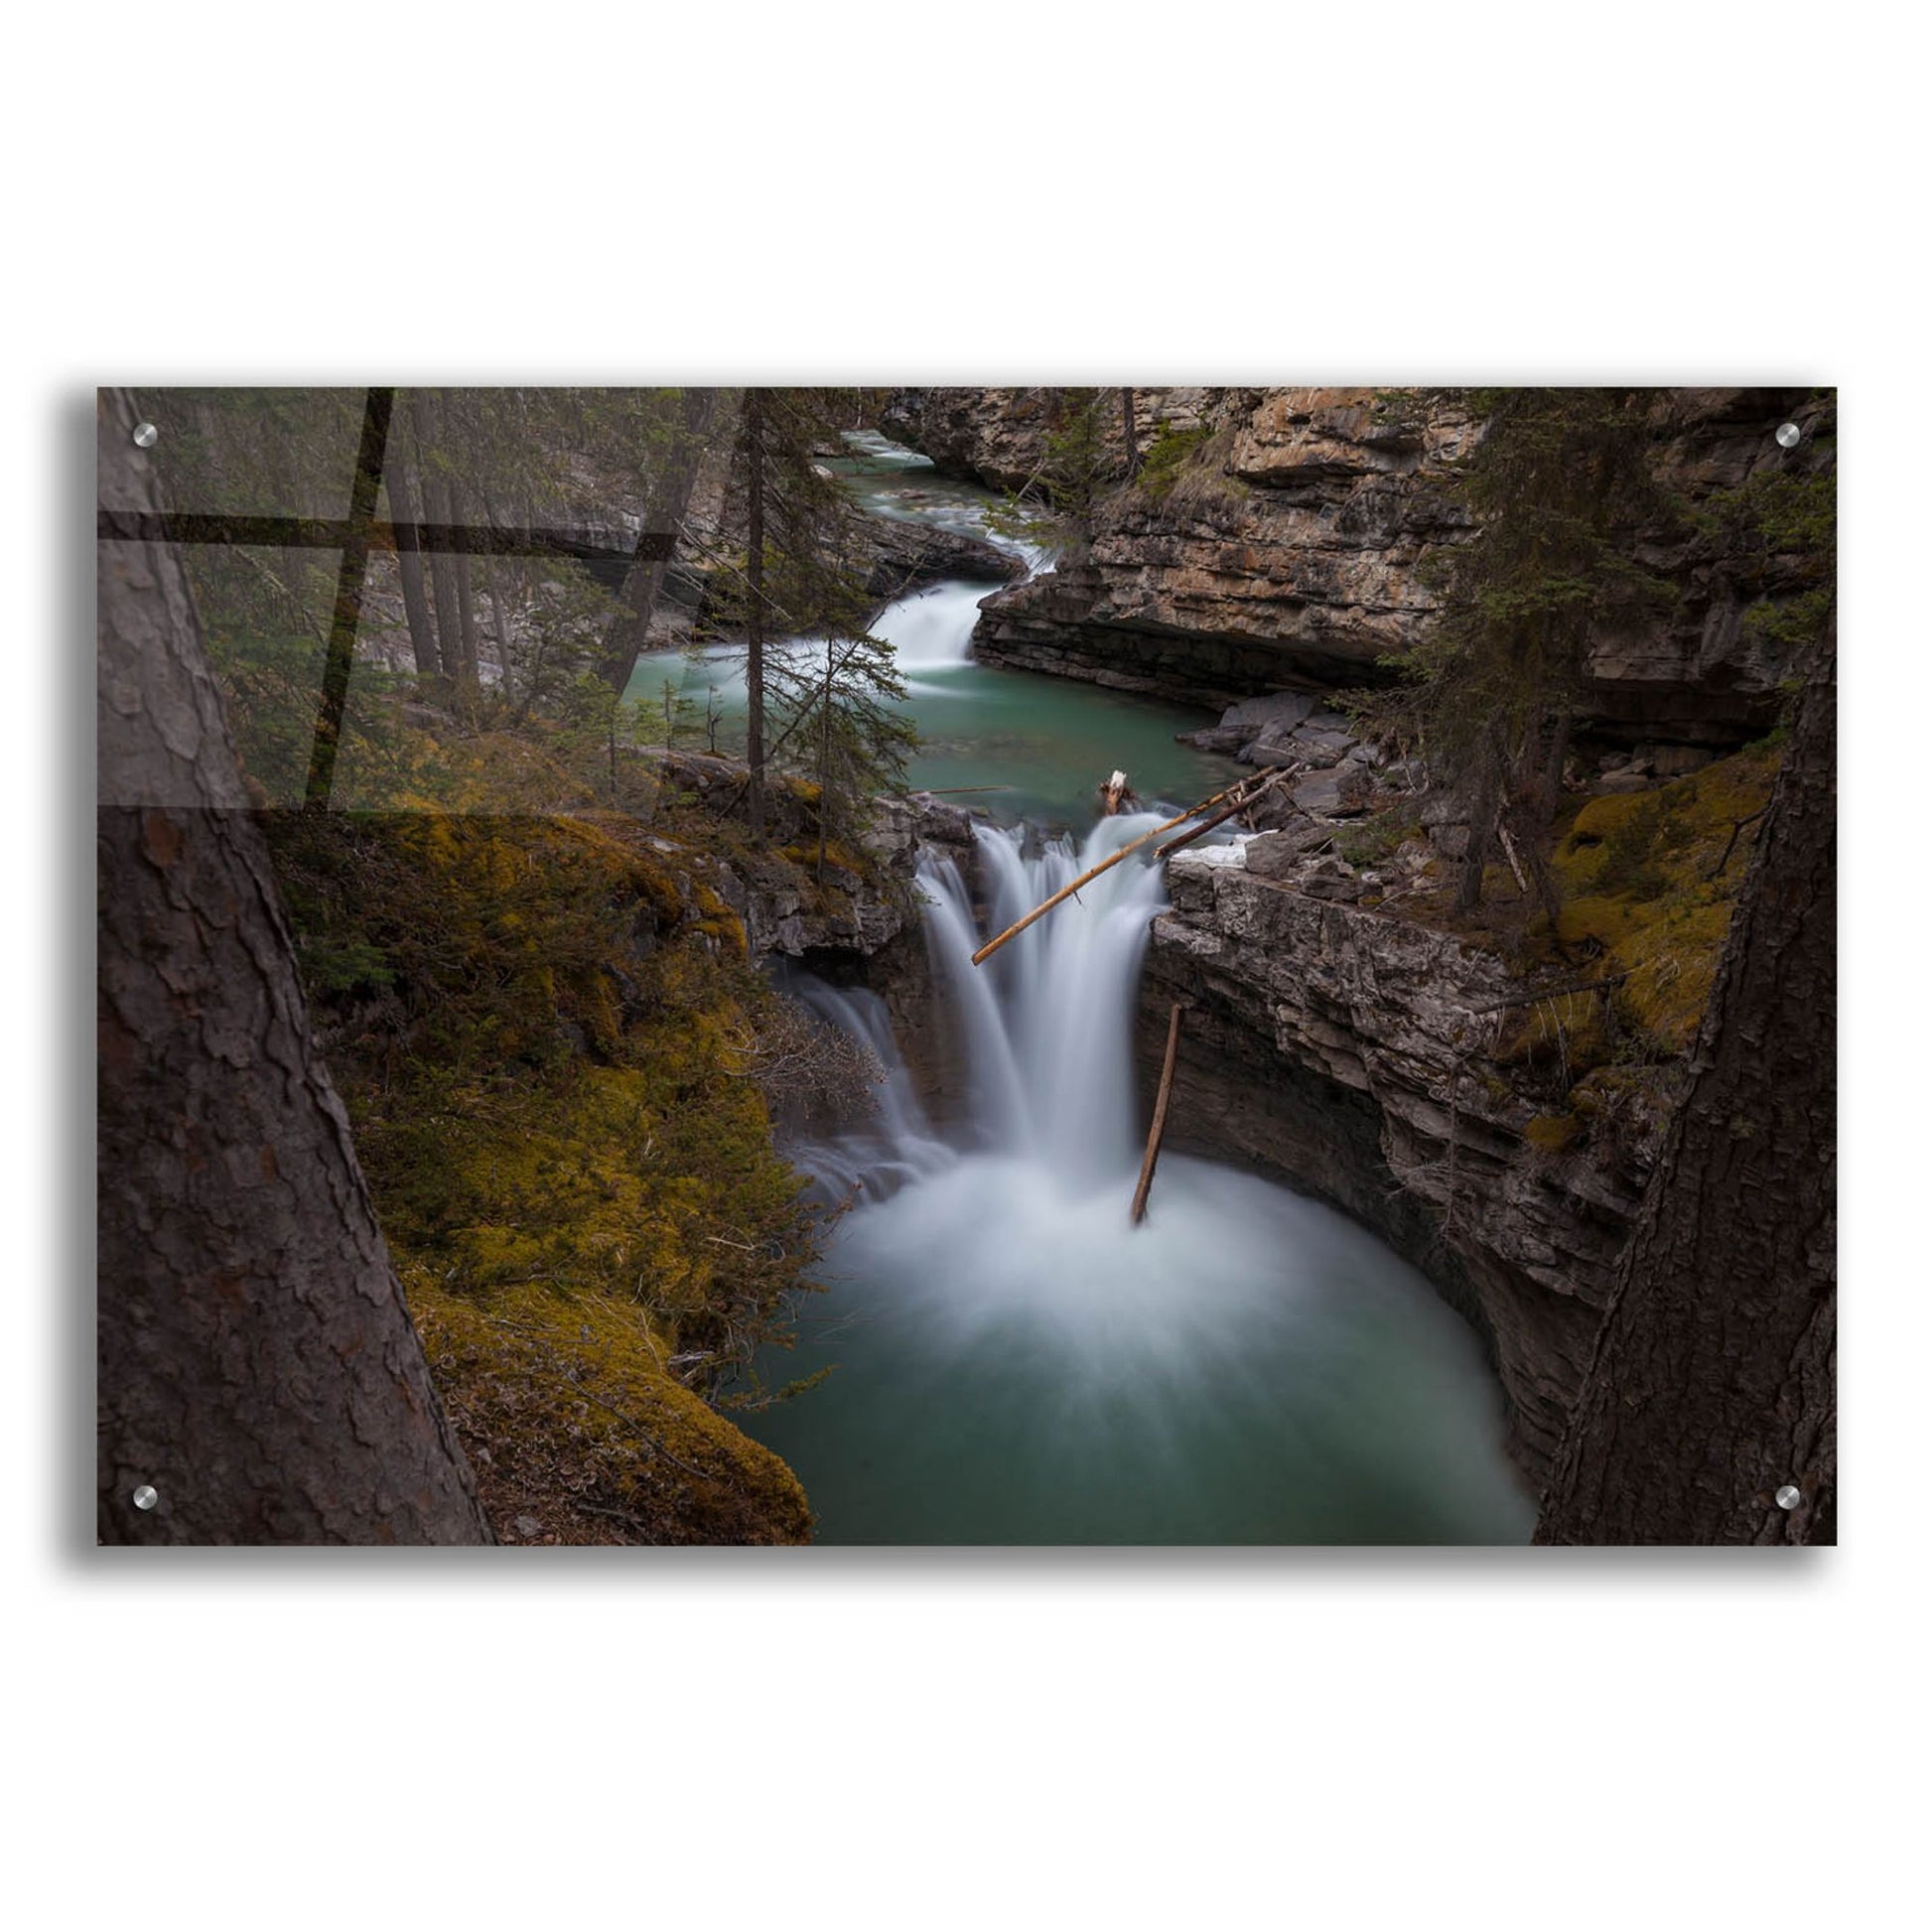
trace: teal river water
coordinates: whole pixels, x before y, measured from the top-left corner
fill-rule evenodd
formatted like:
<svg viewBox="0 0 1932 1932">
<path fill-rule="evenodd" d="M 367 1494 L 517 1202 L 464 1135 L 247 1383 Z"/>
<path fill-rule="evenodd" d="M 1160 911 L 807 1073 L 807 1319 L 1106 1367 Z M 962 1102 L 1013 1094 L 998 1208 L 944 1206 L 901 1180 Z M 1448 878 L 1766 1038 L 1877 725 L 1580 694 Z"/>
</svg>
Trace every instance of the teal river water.
<svg viewBox="0 0 1932 1932">
<path fill-rule="evenodd" d="M 1503 1454 L 1500 1397 L 1469 1332 L 1416 1273 L 1372 1236 L 1325 1206 L 1249 1174 L 1173 1155 L 1162 1161 L 1146 1225 L 1128 1225 L 1144 1102 L 1136 1094 L 1128 1034 L 1149 921 L 1166 901 L 1159 871 L 1129 859 L 980 969 L 967 959 L 979 933 L 969 882 L 944 861 L 922 872 L 927 944 L 972 1075 L 971 1102 L 956 1121 L 925 1118 L 873 996 L 810 989 L 822 1014 L 870 1038 L 890 1073 L 873 1118 L 834 1143 L 793 1152 L 827 1196 L 852 1198 L 800 1315 L 797 1346 L 760 1363 L 772 1385 L 832 1368 L 802 1396 L 738 1418 L 796 1469 L 818 1514 L 821 1542 L 873 1544 L 1311 1544 L 1523 1542 L 1532 1526 L 1532 1502 Z M 981 891 L 996 921 L 1016 916 L 1153 818 L 1094 822 L 1093 786 L 1120 765 L 1147 802 L 1203 797 L 1234 768 L 1173 743 L 1200 715 L 1073 682 L 972 664 L 964 649 L 983 587 L 949 584 L 893 607 L 880 625 L 897 646 L 924 746 L 910 775 L 918 786 L 1007 786 L 980 799 L 1005 823 L 981 834 Z M 985 499 L 872 439 L 845 468 L 875 511 L 976 528 Z M 683 671 L 686 690 L 742 709 L 743 681 L 722 652 Z"/>
</svg>

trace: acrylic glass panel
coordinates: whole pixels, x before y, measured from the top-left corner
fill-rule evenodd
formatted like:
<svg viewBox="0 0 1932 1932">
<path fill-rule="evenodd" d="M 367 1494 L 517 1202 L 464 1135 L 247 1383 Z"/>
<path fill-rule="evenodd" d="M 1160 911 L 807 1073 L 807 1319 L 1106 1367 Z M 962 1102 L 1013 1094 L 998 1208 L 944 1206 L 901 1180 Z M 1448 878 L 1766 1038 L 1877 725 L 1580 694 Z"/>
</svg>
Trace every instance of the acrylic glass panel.
<svg viewBox="0 0 1932 1932">
<path fill-rule="evenodd" d="M 1832 1541 L 1835 1529 L 1831 1135 L 1836 398 L 1811 389 L 878 388 L 512 388 L 101 391 L 101 1536 L 104 1541 L 1305 1545 Z"/>
</svg>

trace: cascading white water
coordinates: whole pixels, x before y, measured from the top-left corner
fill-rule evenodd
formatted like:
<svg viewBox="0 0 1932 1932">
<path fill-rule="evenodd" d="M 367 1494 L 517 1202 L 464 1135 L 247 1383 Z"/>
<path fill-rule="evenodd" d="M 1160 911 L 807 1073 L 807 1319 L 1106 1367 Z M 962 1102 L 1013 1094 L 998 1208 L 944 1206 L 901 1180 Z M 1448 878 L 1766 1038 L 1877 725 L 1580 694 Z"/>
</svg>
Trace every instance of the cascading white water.
<svg viewBox="0 0 1932 1932">
<path fill-rule="evenodd" d="M 927 868 L 921 882 L 935 901 L 928 923 L 929 944 L 967 1026 L 967 1062 L 989 1089 L 979 1119 L 991 1145 L 1018 1158 L 1044 1163 L 1072 1191 L 1133 1177 L 1134 1100 L 1130 1037 L 1137 982 L 1151 919 L 1166 903 L 1158 870 L 1136 855 L 1082 889 L 1078 901 L 1048 916 L 978 968 L 970 957 L 980 942 L 967 886 L 951 859 Z M 1151 814 L 1102 818 L 1079 848 L 1062 838 L 1028 858 L 1020 832 L 981 827 L 978 854 L 989 888 L 990 930 L 1003 931 L 1035 906 L 1160 822 Z"/>
<path fill-rule="evenodd" d="M 967 663 L 979 604 L 991 587 L 948 581 L 908 595 L 892 604 L 874 622 L 874 633 L 893 645 L 897 668 L 908 674 Z"/>
<path fill-rule="evenodd" d="M 1143 853 L 1129 857 L 976 969 L 972 950 L 1153 822 L 1144 817 L 1099 821 L 1077 841 L 986 825 L 971 864 L 929 857 L 919 877 L 931 965 L 967 1078 L 964 1102 L 935 1119 L 922 1104 L 877 994 L 806 987 L 811 1004 L 869 1042 L 885 1070 L 867 1120 L 796 1157 L 847 1209 L 825 1258 L 826 1298 L 803 1311 L 797 1347 L 761 1364 L 773 1384 L 837 1370 L 795 1400 L 742 1412 L 745 1426 L 791 1461 L 831 1542 L 1400 1542 L 1524 1540 L 1533 1511 L 1501 1453 L 1499 1399 L 1468 1334 L 1418 1275 L 1370 1235 L 1325 1207 L 1247 1174 L 1167 1152 L 1143 1226 L 1128 1221 L 1146 1115 L 1131 1056 L 1137 979 L 1164 882 Z M 913 782 L 985 792 L 1005 815 L 1063 825 L 1083 817 L 1100 774 L 1125 764 L 1143 791 L 1206 795 L 1226 769 L 1173 740 L 1183 718 L 1115 692 L 974 665 L 969 643 L 986 586 L 947 582 L 897 600 L 873 625 L 893 644 L 924 739 Z M 987 536 L 985 497 L 936 478 L 924 461 L 858 434 L 848 440 L 878 473 L 859 486 L 875 512 Z M 1044 554 L 996 536 L 1041 569 Z"/>
<path fill-rule="evenodd" d="M 1151 917 L 1165 904 L 1159 874 L 1142 859 L 1129 858 L 1083 889 L 1077 901 L 1022 935 L 982 968 L 971 961 L 980 942 L 972 889 L 953 858 L 929 852 L 918 874 L 929 956 L 959 1026 L 972 1099 L 968 1118 L 957 1125 L 951 1152 L 923 1114 L 876 994 L 807 988 L 808 1002 L 869 1044 L 888 1071 L 870 1128 L 853 1140 L 813 1151 L 803 1158 L 820 1173 L 882 1199 L 903 1180 L 972 1154 L 1036 1164 L 1073 1197 L 1133 1178 L 1135 1162 L 1130 1035 L 1138 975 Z M 977 846 L 994 930 L 1001 930 L 1160 821 L 1153 813 L 1101 819 L 1081 846 L 1061 837 L 1030 855 L 1022 829 L 980 825 Z"/>
<path fill-rule="evenodd" d="M 868 1040 L 888 1070 L 869 1123 L 798 1158 L 838 1193 L 855 1195 L 830 1255 L 830 1309 L 779 1373 L 839 1364 L 828 1384 L 750 1423 L 794 1463 L 832 1541 L 1513 1541 L 1528 1535 L 1530 1508 L 1501 1457 L 1495 1393 L 1467 1333 L 1399 1258 L 1333 1211 L 1257 1178 L 1172 1153 L 1164 1156 L 1144 1226 L 1128 1223 L 1145 1114 L 1137 1107 L 1130 1031 L 1149 922 L 1164 900 L 1159 871 L 1134 855 L 975 968 L 970 955 L 982 938 L 969 881 L 951 859 L 928 859 L 920 875 L 934 979 L 945 991 L 970 1084 L 964 1117 L 934 1124 L 920 1105 L 876 994 L 812 989 L 812 1004 Z M 1154 822 L 1147 816 L 1101 820 L 1085 838 L 1030 850 L 1020 830 L 982 827 L 977 856 L 990 931 L 998 931 Z"/>
</svg>

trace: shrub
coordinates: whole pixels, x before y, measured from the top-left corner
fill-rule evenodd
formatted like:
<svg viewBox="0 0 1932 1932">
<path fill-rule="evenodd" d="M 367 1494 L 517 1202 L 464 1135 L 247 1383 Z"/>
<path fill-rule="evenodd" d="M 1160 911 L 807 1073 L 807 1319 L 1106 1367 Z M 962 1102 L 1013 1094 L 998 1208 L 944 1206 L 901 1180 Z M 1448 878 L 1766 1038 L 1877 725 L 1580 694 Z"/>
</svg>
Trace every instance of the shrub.
<svg viewBox="0 0 1932 1932">
<path fill-rule="evenodd" d="M 1173 488 L 1185 471 L 1213 438 L 1214 428 L 1204 423 L 1185 429 L 1174 429 L 1165 418 L 1158 420 L 1135 479 L 1136 486 L 1156 501 L 1165 498 Z"/>
</svg>

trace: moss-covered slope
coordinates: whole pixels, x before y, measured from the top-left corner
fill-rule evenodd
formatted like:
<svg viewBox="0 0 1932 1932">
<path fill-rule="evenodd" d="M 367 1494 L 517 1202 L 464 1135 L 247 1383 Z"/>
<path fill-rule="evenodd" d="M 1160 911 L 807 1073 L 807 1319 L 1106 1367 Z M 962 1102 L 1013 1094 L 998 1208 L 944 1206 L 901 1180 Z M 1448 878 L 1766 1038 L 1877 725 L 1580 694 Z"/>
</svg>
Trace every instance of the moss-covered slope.
<svg viewBox="0 0 1932 1932">
<path fill-rule="evenodd" d="M 627 819 L 404 813 L 270 815 L 270 835 L 326 1047 L 351 1113 L 360 1155 L 441 1391 L 473 1459 L 494 1528 L 505 1541 L 802 1541 L 811 1514 L 792 1474 L 711 1405 L 759 1344 L 783 1337 L 787 1307 L 815 1253 L 815 1222 L 789 1167 L 775 1154 L 757 1067 L 772 995 L 745 962 L 743 928 L 716 894 L 710 855 Z"/>
</svg>

